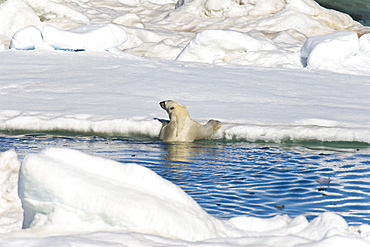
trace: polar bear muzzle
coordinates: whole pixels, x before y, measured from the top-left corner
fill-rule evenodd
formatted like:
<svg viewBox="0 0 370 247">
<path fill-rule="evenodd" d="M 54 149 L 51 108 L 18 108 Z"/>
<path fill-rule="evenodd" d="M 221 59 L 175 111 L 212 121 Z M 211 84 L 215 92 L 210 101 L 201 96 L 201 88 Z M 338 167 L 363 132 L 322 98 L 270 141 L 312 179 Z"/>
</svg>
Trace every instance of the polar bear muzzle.
<svg viewBox="0 0 370 247">
<path fill-rule="evenodd" d="M 163 101 L 159 103 L 161 107 L 162 108 L 166 110 L 166 101 Z"/>
</svg>

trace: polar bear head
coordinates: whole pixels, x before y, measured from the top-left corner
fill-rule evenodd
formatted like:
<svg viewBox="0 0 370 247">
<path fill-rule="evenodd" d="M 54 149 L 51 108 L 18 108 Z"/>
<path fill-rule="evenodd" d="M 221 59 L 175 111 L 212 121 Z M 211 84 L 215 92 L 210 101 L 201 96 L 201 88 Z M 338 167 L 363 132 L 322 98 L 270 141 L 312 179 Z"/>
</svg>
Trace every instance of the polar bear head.
<svg viewBox="0 0 370 247">
<path fill-rule="evenodd" d="M 185 105 L 179 103 L 172 100 L 166 100 L 168 101 L 164 101 L 160 102 L 160 106 L 165 110 L 166 110 L 169 116 L 170 120 L 171 120 L 176 117 L 177 118 L 190 118 L 190 116 L 187 110 Z"/>
</svg>

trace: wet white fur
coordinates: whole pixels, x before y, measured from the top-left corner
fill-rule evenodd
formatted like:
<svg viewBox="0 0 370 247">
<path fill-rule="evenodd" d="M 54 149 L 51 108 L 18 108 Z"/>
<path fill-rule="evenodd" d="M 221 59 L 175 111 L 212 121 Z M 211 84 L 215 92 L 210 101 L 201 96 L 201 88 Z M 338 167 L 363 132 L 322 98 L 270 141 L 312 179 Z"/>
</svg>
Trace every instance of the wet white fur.
<svg viewBox="0 0 370 247">
<path fill-rule="evenodd" d="M 215 132 L 221 127 L 221 123 L 216 120 L 210 120 L 204 125 L 200 124 L 192 119 L 191 118 L 186 108 L 186 106 L 171 100 L 170 100 L 160 102 L 160 106 L 169 114 L 170 121 L 163 122 L 159 137 L 162 140 L 166 142 L 192 142 L 195 140 L 204 139 L 208 139 L 212 138 Z"/>
</svg>

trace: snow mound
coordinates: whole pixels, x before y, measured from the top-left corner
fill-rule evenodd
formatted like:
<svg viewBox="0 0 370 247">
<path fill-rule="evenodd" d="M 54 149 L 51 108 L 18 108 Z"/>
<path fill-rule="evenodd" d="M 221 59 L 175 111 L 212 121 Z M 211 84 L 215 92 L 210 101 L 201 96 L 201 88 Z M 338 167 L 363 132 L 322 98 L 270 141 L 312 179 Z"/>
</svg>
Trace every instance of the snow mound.
<svg viewBox="0 0 370 247">
<path fill-rule="evenodd" d="M 45 26 L 43 30 L 43 36 L 44 42 L 58 49 L 84 50 L 95 51 L 104 51 L 118 46 L 127 41 L 127 34 L 122 28 L 117 25 L 109 23 L 110 24 L 98 24 L 82 26 L 72 29 L 68 31 L 63 31 L 56 28 L 52 26 Z"/>
<path fill-rule="evenodd" d="M 342 234 L 346 233 L 349 227 L 346 221 L 340 216 L 331 212 L 326 212 L 321 214 L 310 222 L 302 215 L 292 219 L 286 215 L 278 215 L 274 217 L 265 219 L 261 218 L 246 216 L 240 216 L 232 218 L 227 222 L 231 223 L 235 227 L 248 233 L 248 236 L 277 236 L 285 235 L 289 233 L 298 237 L 302 237 L 306 239 L 315 240 L 315 241 L 324 239 L 333 235 Z"/>
<path fill-rule="evenodd" d="M 45 25 L 47 24 L 55 26 L 59 28 L 68 29 L 84 24 L 90 23 L 90 20 L 83 14 L 63 4 L 55 3 L 48 0 L 7 0 L 5 1 L 0 1 L 0 42 L 4 39 L 4 43 L 8 43 L 10 38 L 18 31 L 28 26 L 35 26 L 41 29 Z"/>
<path fill-rule="evenodd" d="M 11 40 L 9 48 L 11 49 L 15 49 L 30 50 L 35 49 L 36 46 L 42 44 L 43 42 L 42 34 L 40 30 L 37 27 L 33 26 L 29 26 L 20 30 L 14 34 Z"/>
<path fill-rule="evenodd" d="M 303 65 L 313 69 L 332 69 L 339 66 L 341 64 L 347 59 L 353 56 L 358 52 L 360 47 L 358 37 L 356 32 L 341 31 L 335 33 L 317 36 L 308 38 L 304 44 L 301 50 L 302 63 Z"/>
<path fill-rule="evenodd" d="M 248 1 L 244 0 L 238 1 L 228 0 L 224 1 L 210 0 L 206 0 L 203 5 L 203 12 L 205 16 L 214 17 L 231 17 L 247 15 L 254 16 L 260 16 L 264 15 L 278 12 L 282 10 L 286 4 L 286 0 L 279 0 L 271 1 L 267 0 L 257 1 Z"/>
<path fill-rule="evenodd" d="M 40 24 L 40 19 L 30 6 L 20 0 L 8 0 L 1 4 L 0 5 L 0 38 L 7 39 L 7 37 L 11 37 L 14 33 L 23 28 L 31 25 L 35 25 Z"/>
<path fill-rule="evenodd" d="M 63 50 L 71 50 L 76 51 L 80 50 L 95 51 L 105 51 L 117 47 L 127 41 L 127 34 L 122 28 L 114 24 L 111 23 L 107 24 L 95 24 L 82 26 L 66 31 L 57 29 L 57 28 L 50 25 L 46 25 L 41 32 L 38 28 L 31 26 L 21 29 L 12 36 L 10 48 L 26 50 L 29 49 L 35 49 L 36 46 L 44 43 L 56 49 Z"/>
<path fill-rule="evenodd" d="M 16 152 L 13 150 L 11 150 L 0 154 L 0 195 L 0 214 L 10 209 L 15 208 L 20 206 L 20 202 L 17 193 L 17 189 L 18 173 L 20 165 L 20 160 L 19 162 Z"/>
<path fill-rule="evenodd" d="M 39 18 L 39 19 L 44 25 L 47 24 L 55 26 L 59 28 L 67 29 L 70 28 L 85 24 L 85 25 L 91 23 L 88 17 L 82 13 L 76 10 L 72 7 L 67 6 L 63 1 L 57 3 L 53 1 L 47 0 L 22 0 L 33 9 Z"/>
<path fill-rule="evenodd" d="M 92 156 L 73 150 L 51 148 L 36 154 L 28 154 L 21 165 L 19 184 L 19 193 L 24 211 L 24 218 L 23 227 L 54 226 L 81 229 L 114 226 L 132 231 L 169 237 L 191 240 L 197 240 L 215 237 L 224 235 L 222 222 L 206 213 L 195 201 L 178 187 L 145 167 L 134 164 L 124 164 Z"/>
<path fill-rule="evenodd" d="M 359 40 L 360 48 L 361 51 L 370 52 L 370 34 L 365 34 L 361 36 Z"/>
<path fill-rule="evenodd" d="M 277 48 L 273 43 L 266 40 L 258 39 L 240 32 L 224 30 L 206 30 L 196 35 L 182 51 L 176 59 L 180 61 L 194 61 L 212 63 L 218 60 L 228 61 L 240 56 L 250 51 L 265 51 L 276 50 Z"/>
<path fill-rule="evenodd" d="M 21 202 L 18 196 L 18 188 L 17 184 L 18 180 L 18 175 L 20 164 L 20 162 L 15 151 L 13 149 L 8 151 L 0 154 L 0 233 L 10 232 L 10 231 L 21 228 L 21 219 L 22 215 L 21 210 Z"/>
<path fill-rule="evenodd" d="M 352 20 L 349 15 L 332 10 L 326 9 L 322 7 L 314 1 L 308 0 L 265 0 L 261 1 L 243 0 L 227 0 L 223 1 L 211 0 L 179 0 L 176 5 L 176 9 L 170 16 L 172 20 L 180 19 L 183 20 L 185 15 L 193 16 L 196 18 L 200 16 L 219 21 L 215 25 L 222 25 L 230 29 L 248 31 L 253 29 L 270 32 L 273 31 L 278 32 L 291 29 L 300 32 L 308 37 L 330 33 L 341 30 L 350 30 L 361 29 L 362 25 Z"/>
</svg>

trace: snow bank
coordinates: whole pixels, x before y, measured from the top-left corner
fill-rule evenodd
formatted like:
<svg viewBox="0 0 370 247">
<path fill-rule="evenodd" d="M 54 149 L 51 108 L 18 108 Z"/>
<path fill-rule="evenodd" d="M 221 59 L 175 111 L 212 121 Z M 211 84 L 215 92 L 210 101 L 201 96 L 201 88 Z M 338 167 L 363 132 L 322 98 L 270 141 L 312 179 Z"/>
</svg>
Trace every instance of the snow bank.
<svg viewBox="0 0 370 247">
<path fill-rule="evenodd" d="M 277 32 L 292 29 L 306 35 L 306 37 L 315 36 L 342 30 L 361 29 L 361 25 L 353 21 L 350 16 L 333 10 L 329 10 L 322 7 L 314 1 L 308 0 L 291 0 L 287 1 L 283 0 L 263 1 L 238 1 L 228 0 L 224 1 L 208 0 L 195 0 L 191 1 L 177 1 L 176 10 L 170 16 L 173 21 L 185 13 L 196 18 L 199 16 L 215 19 L 213 25 L 220 25 L 240 31 L 248 31 L 255 29 L 262 31 L 273 31 Z M 184 21 L 184 17 L 180 20 Z M 209 23 L 207 20 L 203 22 Z"/>
<path fill-rule="evenodd" d="M 7 0 L 0 4 L 0 42 L 7 44 L 12 36 L 19 30 L 28 26 L 35 26 L 41 29 L 46 23 L 61 28 L 67 29 L 75 27 L 82 24 L 88 24 L 90 21 L 85 15 L 63 4 L 55 3 L 48 0 Z"/>
<path fill-rule="evenodd" d="M 268 1 L 200 0 L 178 1 L 175 7 L 172 0 L 155 1 L 139 0 L 122 1 L 114 3 L 109 2 L 97 4 L 84 1 L 77 3 L 62 0 L 57 3 L 46 0 L 9 0 L 0 5 L 0 12 L 2 8 L 5 15 L 0 15 L 1 34 L 0 41 L 7 46 L 11 37 L 13 37 L 10 48 L 21 49 L 31 49 L 35 47 L 46 49 L 53 47 L 57 49 L 121 52 L 115 47 L 135 55 L 169 60 L 228 63 L 242 65 L 301 69 L 304 67 L 300 61 L 299 52 L 304 41 L 309 37 L 322 35 L 344 30 L 366 33 L 369 29 L 354 21 L 348 15 L 332 10 L 325 9 L 312 0 L 278 0 Z M 340 64 L 336 67 L 324 66 L 324 62 L 320 64 L 311 61 L 311 69 L 326 69 L 345 72 L 353 70 L 368 71 L 369 55 L 363 54 L 347 64 Z M 40 35 L 36 31 L 21 29 L 29 26 L 34 26 L 42 31 L 44 44 L 38 44 Z M 336 53 L 326 53 L 327 55 L 334 54 L 333 60 L 338 61 Z M 18 15 L 13 9 L 19 9 L 22 14 Z M 260 33 L 257 36 L 251 33 Z"/>
<path fill-rule="evenodd" d="M 180 61 L 192 61 L 212 63 L 217 60 L 227 61 L 232 60 L 250 51 L 269 51 L 278 49 L 273 43 L 266 40 L 258 39 L 251 37 L 251 36 L 234 31 L 220 30 L 207 30 L 196 35 L 182 51 L 176 59 Z"/>
<path fill-rule="evenodd" d="M 245 231 L 249 237 L 255 239 L 254 245 L 265 244 L 267 239 L 271 241 L 267 246 L 330 246 L 339 246 L 340 239 L 348 243 L 355 243 L 360 245 L 358 246 L 366 246 L 369 244 L 362 238 L 350 233 L 350 229 L 347 223 L 342 217 L 330 212 L 326 212 L 321 214 L 310 222 L 302 215 L 292 219 L 285 215 L 279 215 L 272 218 L 265 219 L 253 217 L 242 216 L 231 218 L 228 222 L 239 229 Z M 367 225 L 361 226 L 365 229 Z M 356 227 L 351 231 L 355 231 Z M 363 237 L 367 235 L 365 232 Z"/>
<path fill-rule="evenodd" d="M 123 43 L 127 40 L 127 34 L 122 28 L 117 25 L 113 24 L 96 24 L 94 25 L 82 26 L 66 31 L 59 30 L 51 26 L 45 26 L 43 30 L 43 38 L 44 42 L 58 49 L 84 50 L 93 51 L 104 51 L 113 48 L 117 47 Z"/>
<path fill-rule="evenodd" d="M 354 57 L 359 48 L 356 32 L 361 33 L 364 28 L 358 23 L 353 21 L 348 15 L 335 11 L 323 8 L 313 1 L 307 0 L 285 1 L 278 0 L 272 1 L 231 1 L 196 0 L 192 1 L 178 1 L 174 12 L 170 14 L 168 18 L 173 21 L 193 18 L 189 24 L 193 29 L 199 31 L 193 39 L 191 39 L 176 59 L 182 61 L 193 61 L 210 63 L 223 62 L 240 65 L 260 66 L 290 68 L 299 68 L 308 67 L 312 69 L 316 69 L 346 72 L 364 66 L 369 63 L 366 54 Z M 195 20 L 199 21 L 200 28 L 194 25 Z M 310 37 L 303 48 L 301 43 Z M 345 32 L 340 30 L 354 30 Z M 254 35 L 259 32 L 259 36 Z M 238 35 L 234 32 L 239 31 Z M 348 60 L 350 57 L 353 61 Z"/>
<path fill-rule="evenodd" d="M 328 69 L 334 70 L 339 67 L 344 61 L 354 55 L 358 52 L 360 47 L 358 37 L 356 32 L 349 32 L 343 31 L 319 36 L 311 37 L 305 42 L 301 50 L 302 61 L 303 65 L 313 69 Z"/>
<path fill-rule="evenodd" d="M 32 8 L 39 18 L 43 25 L 40 26 L 40 27 L 46 24 L 52 25 L 59 28 L 67 29 L 81 25 L 91 24 L 88 17 L 79 11 L 75 10 L 75 6 L 71 7 L 67 6 L 63 1 L 58 3 L 48 0 L 22 0 Z"/>
<path fill-rule="evenodd" d="M 4 233 L 12 231 L 21 228 L 22 215 L 21 208 L 21 202 L 18 196 L 18 175 L 20 166 L 20 162 L 15 151 L 11 150 L 0 154 L 0 233 Z"/>
<path fill-rule="evenodd" d="M 249 125 L 245 124 L 233 125 L 227 125 L 227 127 L 223 127 L 218 134 L 218 137 L 222 136 L 226 140 L 256 142 L 260 141 L 277 143 L 294 142 L 314 141 L 325 142 L 357 142 L 370 143 L 370 130 L 365 127 L 353 126 L 344 126 L 339 125 L 327 126 L 319 124 L 311 124 L 284 125 Z"/>
<path fill-rule="evenodd" d="M 39 18 L 32 8 L 21 0 L 8 0 L 1 4 L 0 5 L 0 39 L 6 40 L 11 38 L 14 33 L 25 27 L 32 25 L 38 25 L 41 23 Z"/>
<path fill-rule="evenodd" d="M 96 117 L 84 114 L 77 115 L 34 113 L 24 113 L 16 111 L 0 111 L 0 130 L 18 130 L 30 132 L 34 131 L 43 132 L 70 132 L 90 134 L 97 134 L 123 136 L 144 136 L 152 138 L 158 138 L 162 124 L 159 120 L 155 119 L 138 118 L 114 119 L 106 117 Z M 282 143 L 287 142 L 300 142 L 309 141 L 332 142 L 357 142 L 370 143 L 370 131 L 367 126 L 355 125 L 346 125 L 342 123 L 334 121 L 327 121 L 316 119 L 312 119 L 290 124 L 273 124 L 269 125 L 263 124 L 241 123 L 234 123 L 228 120 L 222 120 L 223 126 L 216 133 L 213 138 L 217 139 L 237 141 Z"/>
<path fill-rule="evenodd" d="M 370 34 L 365 34 L 361 36 L 359 40 L 360 47 L 360 51 L 370 52 Z"/>
<path fill-rule="evenodd" d="M 36 27 L 34 26 L 29 26 L 20 30 L 14 34 L 10 42 L 10 46 L 9 47 L 10 49 L 14 49 L 31 50 L 36 48 L 36 46 L 39 46 L 43 44 L 43 39 L 41 31 Z"/>
<path fill-rule="evenodd" d="M 89 133 L 114 135 L 131 136 L 140 135 L 152 137 L 157 137 L 161 128 L 161 124 L 158 120 L 141 118 L 130 118 L 124 119 L 114 118 L 116 119 L 97 117 L 85 114 L 70 115 L 64 114 L 49 114 L 33 112 L 35 113 L 25 113 L 17 111 L 1 111 L 0 116 L 0 129 L 5 130 L 41 131 L 67 131 L 81 133 Z"/>
<path fill-rule="evenodd" d="M 223 225 L 220 221 L 206 213 L 194 200 L 175 185 L 159 176 L 147 168 L 134 164 L 125 164 L 87 155 L 77 151 L 51 148 L 37 154 L 29 154 L 23 161 L 20 172 L 19 187 L 19 193 L 24 211 L 24 220 L 23 224 L 24 228 L 48 225 L 62 227 L 70 227 L 81 230 L 88 227 L 83 223 L 87 223 L 94 227 L 101 226 L 113 226 L 137 232 L 190 240 L 197 240 L 221 236 L 225 235 Z"/>
<path fill-rule="evenodd" d="M 42 32 L 34 26 L 27 27 L 18 31 L 12 38 L 10 48 L 27 50 L 28 49 L 32 49 L 43 44 L 44 43 L 51 46 L 56 49 L 65 50 L 72 50 L 76 51 L 80 50 L 95 51 L 103 51 L 118 47 L 127 40 L 127 34 L 122 28 L 114 24 L 95 24 L 93 25 L 82 26 L 66 31 L 60 30 L 52 26 L 48 25 L 43 28 Z"/>
</svg>

